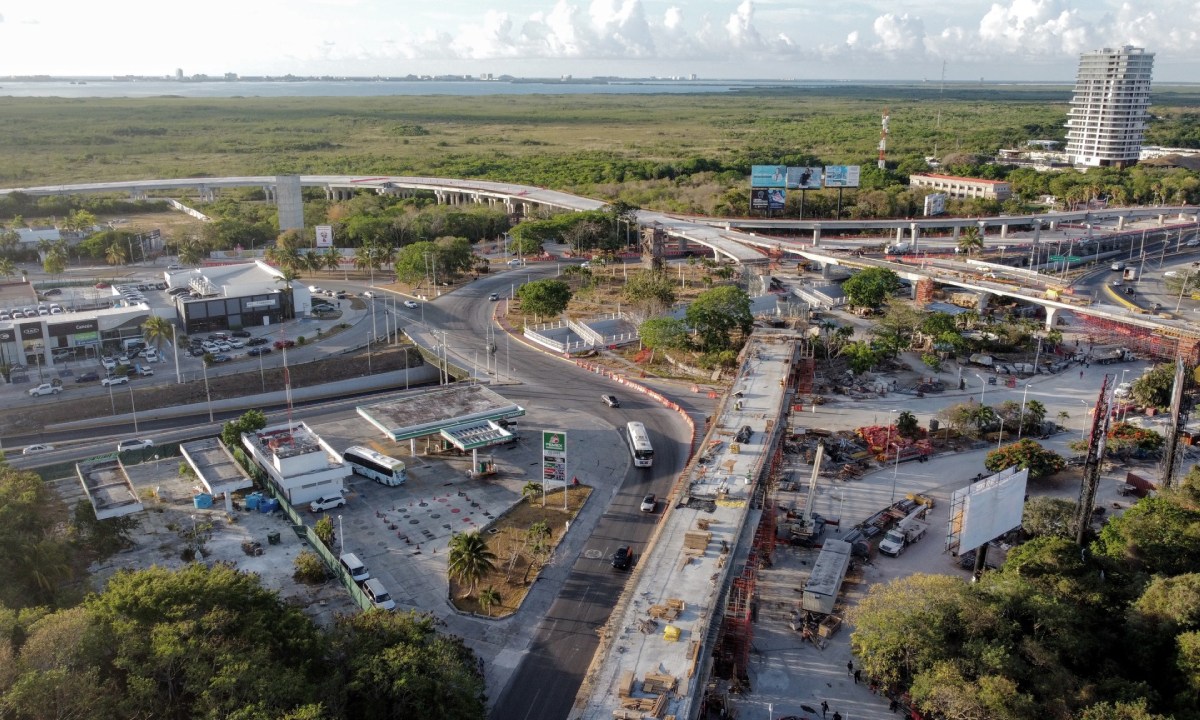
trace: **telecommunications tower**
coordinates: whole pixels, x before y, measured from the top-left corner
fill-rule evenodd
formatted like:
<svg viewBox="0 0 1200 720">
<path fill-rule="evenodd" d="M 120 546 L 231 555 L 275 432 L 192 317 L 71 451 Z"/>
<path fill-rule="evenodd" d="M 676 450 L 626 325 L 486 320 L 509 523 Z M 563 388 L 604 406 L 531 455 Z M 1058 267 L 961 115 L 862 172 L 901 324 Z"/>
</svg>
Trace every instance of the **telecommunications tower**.
<svg viewBox="0 0 1200 720">
<path fill-rule="evenodd" d="M 877 166 L 880 170 L 885 169 L 886 163 L 887 140 L 888 136 L 889 113 L 886 107 L 883 112 L 881 126 L 881 134 L 878 148 L 879 152 Z"/>
</svg>

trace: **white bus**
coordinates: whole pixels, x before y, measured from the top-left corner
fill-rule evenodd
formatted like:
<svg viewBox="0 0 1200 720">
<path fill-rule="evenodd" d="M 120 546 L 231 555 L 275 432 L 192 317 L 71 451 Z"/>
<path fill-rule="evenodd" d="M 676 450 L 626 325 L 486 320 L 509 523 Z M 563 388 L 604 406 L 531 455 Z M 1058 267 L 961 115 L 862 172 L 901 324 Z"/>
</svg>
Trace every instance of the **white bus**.
<svg viewBox="0 0 1200 720">
<path fill-rule="evenodd" d="M 350 466 L 352 472 L 374 480 L 386 486 L 398 486 L 404 484 L 407 478 L 405 464 L 401 461 L 361 446 L 353 446 L 346 449 L 343 454 L 344 462 Z"/>
<path fill-rule="evenodd" d="M 633 459 L 633 464 L 637 467 L 650 467 L 653 462 L 654 452 L 644 425 L 640 422 L 628 422 L 627 427 L 627 440 Z"/>
</svg>

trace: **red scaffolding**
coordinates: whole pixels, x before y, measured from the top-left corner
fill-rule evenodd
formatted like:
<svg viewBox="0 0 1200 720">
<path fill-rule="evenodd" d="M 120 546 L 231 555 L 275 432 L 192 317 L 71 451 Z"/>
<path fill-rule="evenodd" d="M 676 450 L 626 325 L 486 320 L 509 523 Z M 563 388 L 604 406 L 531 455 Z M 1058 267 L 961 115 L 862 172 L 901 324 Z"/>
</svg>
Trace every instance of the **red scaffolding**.
<svg viewBox="0 0 1200 720">
<path fill-rule="evenodd" d="M 1116 320 L 1079 314 L 1079 320 L 1097 345 L 1121 345 L 1139 354 L 1146 355 L 1162 360 L 1171 360 L 1182 358 L 1187 362 L 1195 365 L 1200 357 L 1200 334 L 1164 326 L 1153 329 L 1132 325 Z"/>
</svg>

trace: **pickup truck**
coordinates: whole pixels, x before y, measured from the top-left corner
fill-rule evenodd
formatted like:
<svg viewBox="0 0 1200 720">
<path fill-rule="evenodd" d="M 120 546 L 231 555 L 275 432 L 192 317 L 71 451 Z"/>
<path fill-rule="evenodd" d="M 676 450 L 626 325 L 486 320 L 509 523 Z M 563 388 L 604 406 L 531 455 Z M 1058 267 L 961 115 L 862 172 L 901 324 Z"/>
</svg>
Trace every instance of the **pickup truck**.
<svg viewBox="0 0 1200 720">
<path fill-rule="evenodd" d="M 36 387 L 28 389 L 28 395 L 33 396 L 56 395 L 61 392 L 61 387 L 52 385 L 49 383 L 42 383 Z"/>
</svg>

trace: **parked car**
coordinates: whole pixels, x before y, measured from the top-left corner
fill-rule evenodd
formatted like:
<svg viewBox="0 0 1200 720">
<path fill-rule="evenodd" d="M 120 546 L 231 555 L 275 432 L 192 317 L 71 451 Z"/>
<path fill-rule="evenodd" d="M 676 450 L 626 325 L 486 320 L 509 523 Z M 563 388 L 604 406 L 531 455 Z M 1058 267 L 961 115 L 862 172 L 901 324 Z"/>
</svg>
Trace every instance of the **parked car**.
<svg viewBox="0 0 1200 720">
<path fill-rule="evenodd" d="M 267 338 L 259 337 L 255 337 L 248 339 L 246 345 L 251 346 L 265 345 L 270 342 Z"/>
<path fill-rule="evenodd" d="M 143 358 L 149 362 L 154 362 L 158 361 L 159 357 L 157 351 L 153 347 L 148 349 L 144 350 L 142 354 Z"/>
<path fill-rule="evenodd" d="M 56 395 L 61 392 L 61 387 L 53 385 L 49 383 L 43 383 L 33 388 L 31 388 L 27 391 L 29 395 L 34 397 L 48 395 Z"/>
<path fill-rule="evenodd" d="M 250 338 L 253 336 L 249 331 L 241 330 L 231 332 L 231 336 L 237 338 Z"/>
<path fill-rule="evenodd" d="M 291 348 L 295 346 L 295 341 L 289 339 L 285 340 L 276 340 L 274 343 L 274 348 L 276 349 Z"/>
<path fill-rule="evenodd" d="M 269 347 L 255 347 L 247 351 L 247 356 L 258 356 L 270 354 L 273 350 Z"/>
<path fill-rule="evenodd" d="M 101 359 L 101 363 L 103 367 L 107 370 L 113 370 L 117 365 L 117 361 L 115 357 L 106 356 Z"/>
<path fill-rule="evenodd" d="M 374 608 L 385 610 L 391 610 L 395 608 L 395 602 L 378 578 L 371 578 L 362 583 L 363 591 L 371 602 Z"/>
<path fill-rule="evenodd" d="M 406 300 L 402 303 L 406 308 L 415 309 L 419 307 L 419 305 L 417 302 L 410 300 Z"/>
<path fill-rule="evenodd" d="M 46 297 L 61 296 L 63 291 L 58 288 L 52 288 L 43 292 L 42 295 Z"/>
<path fill-rule="evenodd" d="M 22 451 L 22 455 L 27 455 L 50 451 L 54 450 L 54 446 L 49 444 L 36 444 L 25 447 Z"/>
<path fill-rule="evenodd" d="M 239 349 L 243 348 L 247 345 L 244 340 L 240 338 L 232 338 L 225 343 L 232 349 Z"/>
<path fill-rule="evenodd" d="M 117 452 L 125 452 L 138 450 L 142 450 L 154 447 L 154 442 L 149 439 L 138 438 L 140 439 L 130 439 L 124 440 L 118 443 L 117 448 Z"/>
<path fill-rule="evenodd" d="M 310 503 L 310 510 L 313 512 L 319 512 L 343 506 L 347 503 L 345 499 L 340 493 L 337 494 L 323 495 Z"/>
<path fill-rule="evenodd" d="M 189 354 L 193 357 L 201 357 L 208 353 L 203 347 L 195 346 L 189 348 Z"/>
<path fill-rule="evenodd" d="M 628 546 L 619 546 L 611 559 L 611 566 L 620 570 L 628 569 L 632 563 L 633 555 L 632 549 Z"/>
<path fill-rule="evenodd" d="M 312 306 L 313 312 L 333 312 L 337 309 L 333 305 L 326 303 L 317 303 Z"/>
<path fill-rule="evenodd" d="M 218 354 L 213 356 L 212 361 L 214 363 L 223 363 L 231 361 L 233 359 L 228 355 L 222 354 Z"/>
<path fill-rule="evenodd" d="M 75 381 L 77 383 L 91 382 L 99 380 L 99 373 L 92 371 L 81 374 L 77 377 Z"/>
<path fill-rule="evenodd" d="M 657 504 L 656 495 L 654 494 L 647 494 L 643 499 L 640 505 L 640 512 L 652 513 L 655 512 Z"/>
<path fill-rule="evenodd" d="M 123 384 L 127 384 L 129 381 L 128 375 L 124 374 L 107 377 L 101 380 L 101 384 L 106 387 Z"/>
</svg>

